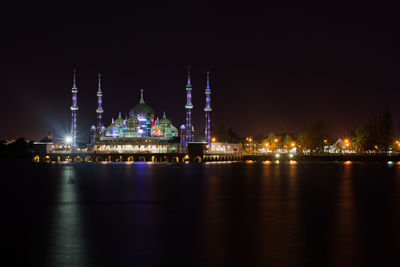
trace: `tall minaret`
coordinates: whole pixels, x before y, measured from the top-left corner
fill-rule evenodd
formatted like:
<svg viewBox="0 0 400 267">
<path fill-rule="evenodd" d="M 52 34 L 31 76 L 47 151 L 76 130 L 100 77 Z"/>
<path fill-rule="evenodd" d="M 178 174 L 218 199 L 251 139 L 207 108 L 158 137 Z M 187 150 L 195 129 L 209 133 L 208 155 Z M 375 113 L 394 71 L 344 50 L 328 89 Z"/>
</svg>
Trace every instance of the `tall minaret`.
<svg viewBox="0 0 400 267">
<path fill-rule="evenodd" d="M 73 78 L 72 97 L 72 105 L 70 109 L 71 109 L 72 113 L 71 132 L 72 138 L 71 146 L 72 150 L 75 150 L 77 146 L 76 140 L 77 138 L 77 112 L 79 108 L 78 109 L 77 102 L 77 93 L 78 91 L 76 85 L 76 71 L 74 68 L 73 73 Z"/>
<path fill-rule="evenodd" d="M 192 125 L 191 118 L 191 109 L 193 108 L 192 101 L 192 97 L 191 92 L 192 88 L 190 78 L 190 65 L 188 68 L 188 81 L 186 86 L 187 96 L 187 102 L 185 106 L 186 110 L 186 136 L 185 145 L 186 147 L 188 143 L 193 141 Z"/>
<path fill-rule="evenodd" d="M 98 74 L 98 85 L 97 96 L 98 100 L 97 103 L 98 105 L 96 110 L 97 116 L 97 128 L 96 130 L 98 135 L 101 135 L 102 133 L 102 114 L 104 111 L 102 107 L 102 100 L 101 81 L 101 74 Z"/>
<path fill-rule="evenodd" d="M 209 71 L 207 71 L 207 84 L 205 92 L 206 96 L 206 105 L 204 109 L 205 113 L 206 124 L 205 127 L 205 141 L 207 142 L 209 149 L 211 146 L 211 133 L 210 120 L 212 108 L 211 107 L 211 92 L 209 82 Z"/>
</svg>

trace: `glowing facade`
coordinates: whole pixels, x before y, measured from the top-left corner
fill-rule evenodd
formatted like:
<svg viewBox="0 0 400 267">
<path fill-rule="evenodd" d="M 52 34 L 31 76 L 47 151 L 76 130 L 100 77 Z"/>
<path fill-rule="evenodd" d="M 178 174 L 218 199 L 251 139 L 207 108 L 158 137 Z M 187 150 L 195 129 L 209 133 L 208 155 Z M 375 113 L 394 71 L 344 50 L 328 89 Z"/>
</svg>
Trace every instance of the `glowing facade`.
<svg viewBox="0 0 400 267">
<path fill-rule="evenodd" d="M 72 113 L 71 126 L 71 139 L 72 137 L 71 146 L 72 150 L 75 150 L 77 147 L 77 141 L 76 143 L 77 135 L 77 112 L 79 109 L 77 105 L 77 94 L 78 90 L 76 86 L 76 72 L 77 71 L 73 70 L 73 77 L 72 96 L 72 105 L 70 108 Z"/>
<path fill-rule="evenodd" d="M 205 113 L 205 118 L 206 122 L 205 129 L 205 140 L 207 143 L 208 147 L 211 147 L 211 110 L 212 112 L 211 103 L 211 92 L 209 82 L 209 70 L 207 73 L 207 84 L 205 92 L 206 98 L 206 105 L 204 109 Z"/>
<path fill-rule="evenodd" d="M 180 144 L 176 141 L 178 137 L 178 129 L 172 125 L 171 121 L 166 116 L 165 111 L 161 119 L 154 119 L 155 115 L 154 110 L 144 102 L 143 90 L 141 90 L 140 100 L 137 105 L 130 109 L 129 116 L 122 117 L 121 111 L 116 120 L 112 119 L 111 123 L 101 134 L 97 141 L 94 142 L 93 149 L 100 152 L 121 153 L 159 153 L 178 152 Z"/>
<path fill-rule="evenodd" d="M 188 143 L 193 141 L 192 123 L 191 120 L 191 111 L 193 107 L 192 102 L 192 96 L 191 92 L 192 88 L 190 78 L 190 67 L 188 70 L 188 81 L 186 86 L 187 96 L 187 102 L 185 106 L 186 110 L 186 139 L 184 143 L 184 146 L 187 146 Z"/>
</svg>

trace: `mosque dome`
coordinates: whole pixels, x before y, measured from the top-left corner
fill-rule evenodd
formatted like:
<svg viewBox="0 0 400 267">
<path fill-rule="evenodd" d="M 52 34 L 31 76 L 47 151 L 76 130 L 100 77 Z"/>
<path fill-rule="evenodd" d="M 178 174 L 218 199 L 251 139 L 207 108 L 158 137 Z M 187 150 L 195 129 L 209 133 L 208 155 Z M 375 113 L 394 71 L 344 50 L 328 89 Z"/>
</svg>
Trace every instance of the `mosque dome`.
<svg viewBox="0 0 400 267">
<path fill-rule="evenodd" d="M 143 96 L 143 90 L 141 90 L 141 97 L 140 101 L 136 106 L 132 108 L 130 112 L 130 116 L 139 117 L 144 118 L 148 120 L 154 119 L 154 111 L 149 105 L 145 104 Z"/>
<path fill-rule="evenodd" d="M 105 135 L 108 136 L 121 136 L 123 135 L 123 131 L 122 130 L 116 123 L 117 120 L 112 119 L 112 123 L 106 128 L 106 131 Z"/>
<path fill-rule="evenodd" d="M 90 129 L 93 131 L 96 131 L 96 126 L 94 125 L 92 125 Z"/>
<path fill-rule="evenodd" d="M 119 116 L 118 117 L 115 121 L 114 124 L 120 127 L 123 126 L 124 122 L 123 118 L 122 120 L 121 112 L 119 112 Z"/>
<path fill-rule="evenodd" d="M 165 113 L 164 111 L 163 117 L 159 120 L 158 124 L 161 125 L 165 126 L 169 126 L 171 125 L 171 121 L 168 119 L 167 118 Z"/>
<path fill-rule="evenodd" d="M 139 120 L 135 117 L 131 116 L 133 117 L 128 118 L 126 121 L 126 127 L 129 128 L 134 128 L 138 126 L 139 124 Z"/>
<path fill-rule="evenodd" d="M 152 136 L 172 137 L 174 137 L 178 136 L 178 132 L 177 128 L 173 126 L 170 120 L 166 117 L 165 113 L 164 111 L 163 117 L 158 121 L 156 125 L 155 125 L 151 128 L 151 132 Z"/>
</svg>

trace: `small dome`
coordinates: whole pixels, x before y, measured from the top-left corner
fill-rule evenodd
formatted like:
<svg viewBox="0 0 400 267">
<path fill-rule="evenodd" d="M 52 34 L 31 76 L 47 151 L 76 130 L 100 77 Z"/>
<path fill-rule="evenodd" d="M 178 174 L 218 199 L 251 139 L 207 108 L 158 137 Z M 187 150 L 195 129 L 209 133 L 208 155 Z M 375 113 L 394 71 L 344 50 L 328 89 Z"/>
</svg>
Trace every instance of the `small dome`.
<svg viewBox="0 0 400 267">
<path fill-rule="evenodd" d="M 164 111 L 163 116 L 159 121 L 158 124 L 161 125 L 165 126 L 169 126 L 171 125 L 171 121 L 168 119 L 167 118 L 165 113 Z"/>
<path fill-rule="evenodd" d="M 96 126 L 94 125 L 92 125 L 90 129 L 93 131 L 95 131 L 96 130 Z"/>
<path fill-rule="evenodd" d="M 115 120 L 114 124 L 115 122 L 115 125 L 120 126 L 122 126 L 124 122 L 123 118 L 122 120 L 121 112 L 119 112 L 119 117 Z"/>
<path fill-rule="evenodd" d="M 186 129 L 186 127 L 183 123 L 180 127 L 180 129 L 183 129 L 181 130 Z"/>
<path fill-rule="evenodd" d="M 139 124 L 139 120 L 135 117 L 131 117 L 127 119 L 126 122 L 126 127 L 129 128 L 134 128 L 138 126 Z"/>
<path fill-rule="evenodd" d="M 103 125 L 101 128 L 102 131 L 105 131 L 106 129 L 107 128 Z"/>
</svg>

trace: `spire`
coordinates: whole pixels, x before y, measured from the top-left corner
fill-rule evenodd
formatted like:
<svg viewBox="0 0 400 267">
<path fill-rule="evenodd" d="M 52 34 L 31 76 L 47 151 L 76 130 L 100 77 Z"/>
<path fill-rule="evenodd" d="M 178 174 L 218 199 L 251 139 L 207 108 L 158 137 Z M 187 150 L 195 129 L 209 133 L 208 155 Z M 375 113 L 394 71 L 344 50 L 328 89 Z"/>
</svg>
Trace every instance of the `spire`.
<svg viewBox="0 0 400 267">
<path fill-rule="evenodd" d="M 163 118 L 166 118 L 166 114 L 164 110 L 163 114 Z"/>
<path fill-rule="evenodd" d="M 121 113 L 120 111 L 119 113 L 119 117 L 117 118 L 122 118 Z"/>
<path fill-rule="evenodd" d="M 141 98 L 139 103 L 144 104 L 145 102 L 144 103 L 143 93 L 143 89 L 139 90 L 141 91 Z"/>
<path fill-rule="evenodd" d="M 205 72 L 207 73 L 207 85 L 206 90 L 210 90 L 209 79 L 209 77 L 210 71 Z"/>
<path fill-rule="evenodd" d="M 98 91 L 101 91 L 101 74 L 98 74 Z"/>
<path fill-rule="evenodd" d="M 76 88 L 76 69 L 73 69 L 73 88 Z"/>
<path fill-rule="evenodd" d="M 188 77 L 188 80 L 187 85 L 191 85 L 190 74 L 190 66 L 189 64 L 187 73 Z"/>
</svg>

